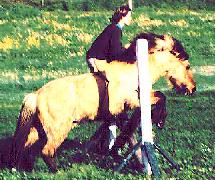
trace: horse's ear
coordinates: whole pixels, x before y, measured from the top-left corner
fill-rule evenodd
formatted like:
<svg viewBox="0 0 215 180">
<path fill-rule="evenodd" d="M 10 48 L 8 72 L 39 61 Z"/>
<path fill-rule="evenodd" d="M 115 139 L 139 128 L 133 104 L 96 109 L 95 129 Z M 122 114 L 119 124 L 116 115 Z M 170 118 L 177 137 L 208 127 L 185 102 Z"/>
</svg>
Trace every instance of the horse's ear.
<svg viewBox="0 0 215 180">
<path fill-rule="evenodd" d="M 155 42 L 156 44 L 155 49 L 159 50 L 160 51 L 164 51 L 166 50 L 171 51 L 173 49 L 174 43 L 174 42 L 171 36 L 167 35 L 163 35 L 163 38 L 155 38 Z"/>
<path fill-rule="evenodd" d="M 155 38 L 155 44 L 156 44 L 154 49 L 159 50 L 157 51 L 162 51 L 166 49 L 165 46 L 166 46 L 165 41 L 159 38 Z"/>
<path fill-rule="evenodd" d="M 172 37 L 168 35 L 164 35 L 164 39 L 166 47 L 165 49 L 169 50 L 170 52 L 173 48 L 174 44 L 173 38 Z"/>
</svg>

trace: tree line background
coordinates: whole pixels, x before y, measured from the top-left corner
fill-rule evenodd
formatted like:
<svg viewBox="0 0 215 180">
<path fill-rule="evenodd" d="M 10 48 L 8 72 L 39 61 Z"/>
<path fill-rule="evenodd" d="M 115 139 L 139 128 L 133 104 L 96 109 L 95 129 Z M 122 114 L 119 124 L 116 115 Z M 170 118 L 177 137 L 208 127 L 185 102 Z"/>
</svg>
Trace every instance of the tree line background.
<svg viewBox="0 0 215 180">
<path fill-rule="evenodd" d="M 31 5 L 35 7 L 42 8 L 50 10 L 60 9 L 67 10 L 75 9 L 87 11 L 99 9 L 104 9 L 104 8 L 109 10 L 114 9 L 116 7 L 126 3 L 128 2 L 124 0 L 0 0 L 1 4 L 6 4 L 23 3 Z M 161 7 L 169 7 L 174 8 L 183 7 L 191 9 L 200 9 L 215 10 L 215 0 L 133 0 L 134 7 L 144 6 Z"/>
</svg>

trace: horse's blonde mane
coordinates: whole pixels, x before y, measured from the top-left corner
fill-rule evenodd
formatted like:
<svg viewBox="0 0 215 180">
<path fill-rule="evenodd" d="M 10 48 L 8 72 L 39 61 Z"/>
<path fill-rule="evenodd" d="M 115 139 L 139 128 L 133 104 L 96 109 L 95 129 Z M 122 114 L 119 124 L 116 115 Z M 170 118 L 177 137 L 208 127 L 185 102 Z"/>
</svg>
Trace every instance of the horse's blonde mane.
<svg viewBox="0 0 215 180">
<path fill-rule="evenodd" d="M 170 51 L 172 50 L 174 45 L 174 41 L 173 41 L 172 37 L 168 36 L 169 35 L 164 35 L 164 39 L 156 38 L 155 41 L 156 45 L 154 49 L 159 51 L 160 50 L 166 50 Z"/>
</svg>

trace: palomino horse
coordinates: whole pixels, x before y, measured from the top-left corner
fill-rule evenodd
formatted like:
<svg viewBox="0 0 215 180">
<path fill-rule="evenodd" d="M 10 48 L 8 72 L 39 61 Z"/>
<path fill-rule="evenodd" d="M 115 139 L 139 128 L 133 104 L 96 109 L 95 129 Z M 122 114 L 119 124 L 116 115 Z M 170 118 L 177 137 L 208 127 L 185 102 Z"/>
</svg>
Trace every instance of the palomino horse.
<svg viewBox="0 0 215 180">
<path fill-rule="evenodd" d="M 77 126 L 84 119 L 94 120 L 98 117 L 102 117 L 105 121 L 113 115 L 117 115 L 121 113 L 125 110 L 125 105 L 131 109 L 139 107 L 138 90 L 137 66 L 136 61 L 121 62 L 115 61 L 108 64 L 97 63 L 99 67 L 104 70 L 109 81 L 107 90 L 105 81 L 99 75 L 88 73 L 76 76 L 69 76 L 51 81 L 35 92 L 25 96 L 19 116 L 12 146 L 12 152 L 11 165 L 16 167 L 21 168 L 22 155 L 26 153 L 32 153 L 31 147 L 38 145 L 38 149 L 47 165 L 50 167 L 51 171 L 56 171 L 57 167 L 54 161 L 54 156 L 57 149 L 67 137 L 70 130 Z M 195 84 L 192 77 L 192 73 L 190 69 L 186 54 L 180 43 L 174 39 L 168 36 L 160 36 L 154 35 L 154 39 L 146 38 L 149 42 L 149 63 L 152 82 L 154 83 L 161 77 L 165 77 L 172 82 L 174 87 L 187 93 L 191 94 L 195 89 Z M 134 53 L 135 39 L 128 51 L 130 53 Z M 152 104 L 155 104 L 157 100 L 152 91 Z M 186 55 L 181 57 L 182 52 Z M 34 166 L 30 162 L 29 166 Z M 146 34 L 142 35 L 152 37 Z M 182 48 L 176 48 L 179 46 Z"/>
</svg>

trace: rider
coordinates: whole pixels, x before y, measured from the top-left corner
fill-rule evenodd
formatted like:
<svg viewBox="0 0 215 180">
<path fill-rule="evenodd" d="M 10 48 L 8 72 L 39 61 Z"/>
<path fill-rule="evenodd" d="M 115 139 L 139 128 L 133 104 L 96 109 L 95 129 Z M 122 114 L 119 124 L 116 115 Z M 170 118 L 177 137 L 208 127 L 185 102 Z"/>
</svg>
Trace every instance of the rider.
<svg viewBox="0 0 215 180">
<path fill-rule="evenodd" d="M 125 51 L 126 53 L 126 48 L 122 47 L 121 39 L 122 35 L 122 30 L 125 24 L 126 25 L 130 25 L 132 20 L 131 15 L 131 10 L 128 5 L 124 5 L 116 9 L 110 20 L 111 22 L 96 39 L 93 43 L 89 50 L 87 51 L 86 60 L 87 58 L 87 63 L 89 67 L 91 72 L 98 72 L 99 70 L 96 66 L 95 61 L 97 60 L 110 62 L 113 60 L 120 60 L 122 61 L 127 59 Z"/>
<path fill-rule="evenodd" d="M 114 13 L 110 19 L 111 22 L 96 39 L 93 43 L 89 50 L 87 52 L 86 57 L 87 63 L 91 73 L 98 72 L 100 72 L 99 67 L 96 66 L 96 61 L 104 61 L 108 63 L 114 60 L 127 61 L 129 61 L 129 59 L 133 59 L 135 57 L 130 57 L 128 52 L 127 52 L 125 47 L 122 47 L 121 39 L 122 35 L 122 31 L 125 25 L 130 25 L 132 19 L 131 14 L 131 10 L 129 6 L 130 5 L 124 5 L 116 9 Z M 110 123 L 112 124 L 109 128 L 111 132 L 110 131 L 110 136 L 116 136 L 114 135 L 115 133 L 111 130 L 113 126 L 115 130 L 115 123 Z M 111 144 L 111 139 L 115 139 L 117 137 L 112 137 L 110 140 L 109 148 L 110 150 L 113 144 Z M 99 73 L 103 78 L 103 73 Z M 105 77 L 107 83 L 107 77 Z M 108 87 L 108 82 L 107 85 Z"/>
</svg>

